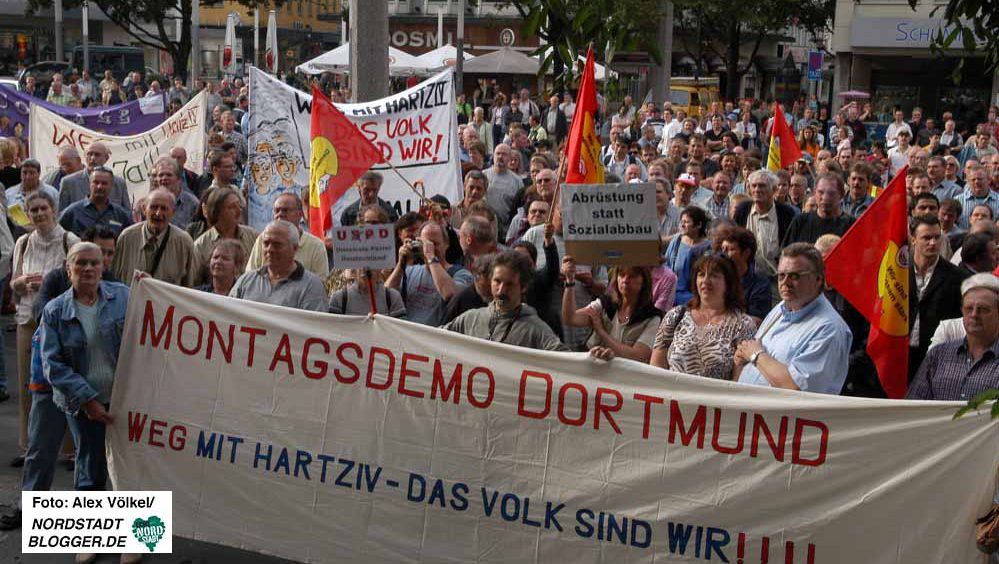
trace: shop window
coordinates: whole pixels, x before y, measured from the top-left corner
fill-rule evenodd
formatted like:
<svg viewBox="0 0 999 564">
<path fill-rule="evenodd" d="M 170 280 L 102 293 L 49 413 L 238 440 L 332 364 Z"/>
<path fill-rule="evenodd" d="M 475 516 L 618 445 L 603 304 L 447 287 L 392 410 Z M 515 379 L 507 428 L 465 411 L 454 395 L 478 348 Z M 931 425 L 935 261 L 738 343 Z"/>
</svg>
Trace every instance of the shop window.
<svg viewBox="0 0 999 564">
<path fill-rule="evenodd" d="M 874 110 L 877 114 L 885 113 L 889 115 L 893 113 L 894 108 L 899 107 L 909 116 L 913 108 L 919 105 L 920 88 L 916 86 L 877 86 L 873 92 L 872 103 Z"/>
</svg>

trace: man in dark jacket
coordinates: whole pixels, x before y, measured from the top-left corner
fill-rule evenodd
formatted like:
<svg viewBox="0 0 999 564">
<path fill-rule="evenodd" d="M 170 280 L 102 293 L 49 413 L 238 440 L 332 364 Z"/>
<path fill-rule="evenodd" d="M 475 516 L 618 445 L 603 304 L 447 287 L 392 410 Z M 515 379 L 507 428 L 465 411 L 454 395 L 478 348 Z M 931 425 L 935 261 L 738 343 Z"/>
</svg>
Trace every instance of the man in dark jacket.
<svg viewBox="0 0 999 564">
<path fill-rule="evenodd" d="M 926 355 L 930 341 L 941 320 L 962 317 L 960 285 L 971 273 L 941 259 L 939 253 L 939 240 L 942 232 L 938 218 L 931 216 L 917 216 L 912 219 L 910 230 L 910 244 L 913 250 L 912 266 L 910 270 L 909 293 L 910 313 L 909 317 L 910 331 L 909 377 L 911 381 Z"/>
<path fill-rule="evenodd" d="M 777 178 L 773 173 L 767 170 L 759 170 L 750 174 L 746 184 L 752 201 L 740 204 L 736 209 L 734 219 L 739 226 L 747 228 L 756 238 L 758 245 L 755 257 L 756 271 L 771 281 L 772 289 L 776 288 L 776 270 L 781 249 L 781 242 L 786 236 L 788 229 L 797 213 L 793 207 L 774 201 L 774 194 Z"/>
<path fill-rule="evenodd" d="M 380 199 L 379 193 L 384 179 L 379 172 L 369 171 L 361 175 L 357 183 L 357 188 L 360 199 L 345 208 L 341 215 L 340 225 L 349 226 L 356 224 L 360 210 L 366 206 L 376 204 L 384 210 L 389 217 L 389 222 L 394 223 L 398 218 L 398 214 L 388 201 Z"/>
</svg>

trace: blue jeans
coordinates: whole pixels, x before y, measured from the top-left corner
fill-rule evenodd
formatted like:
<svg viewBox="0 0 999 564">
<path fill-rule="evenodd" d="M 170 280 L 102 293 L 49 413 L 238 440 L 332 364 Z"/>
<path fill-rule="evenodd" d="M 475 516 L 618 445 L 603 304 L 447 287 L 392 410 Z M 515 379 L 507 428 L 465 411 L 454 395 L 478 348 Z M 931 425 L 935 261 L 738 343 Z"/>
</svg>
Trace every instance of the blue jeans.
<svg viewBox="0 0 999 564">
<path fill-rule="evenodd" d="M 90 420 L 81 409 L 77 416 L 68 418 L 71 430 L 76 440 L 76 464 L 74 484 L 76 490 L 85 491 L 89 490 L 102 491 L 106 489 L 108 474 L 105 447 L 105 435 L 106 427 L 104 423 Z"/>
<path fill-rule="evenodd" d="M 28 427 L 28 444 L 22 478 L 22 491 L 47 491 L 51 489 L 57 460 L 69 417 L 53 403 L 51 392 L 32 392 L 32 402 Z M 77 430 L 71 426 L 75 444 L 80 444 Z"/>
</svg>

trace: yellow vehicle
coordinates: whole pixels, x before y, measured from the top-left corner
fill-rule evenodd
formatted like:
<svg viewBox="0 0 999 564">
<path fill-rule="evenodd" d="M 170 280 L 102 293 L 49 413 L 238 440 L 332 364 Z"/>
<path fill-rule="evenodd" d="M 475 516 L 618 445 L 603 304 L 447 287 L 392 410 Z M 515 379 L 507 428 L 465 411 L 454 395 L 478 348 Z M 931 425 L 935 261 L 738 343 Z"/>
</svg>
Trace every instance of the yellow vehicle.
<svg viewBox="0 0 999 564">
<path fill-rule="evenodd" d="M 711 103 L 720 101 L 720 84 L 718 78 L 671 77 L 670 81 L 670 92 L 669 96 L 674 113 L 683 110 L 689 117 L 700 119 L 708 109 Z"/>
</svg>

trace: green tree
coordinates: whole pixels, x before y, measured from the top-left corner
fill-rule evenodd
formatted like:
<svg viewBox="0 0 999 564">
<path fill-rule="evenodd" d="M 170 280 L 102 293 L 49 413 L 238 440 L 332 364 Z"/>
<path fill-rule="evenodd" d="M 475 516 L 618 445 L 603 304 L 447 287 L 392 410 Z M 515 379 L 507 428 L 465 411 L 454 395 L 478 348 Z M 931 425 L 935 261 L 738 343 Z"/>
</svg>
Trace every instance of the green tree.
<svg viewBox="0 0 999 564">
<path fill-rule="evenodd" d="M 172 57 L 175 73 L 179 76 L 187 78 L 187 65 L 192 46 L 192 0 L 179 0 L 180 13 L 177 12 L 178 0 L 90 0 L 90 6 L 95 5 L 114 23 L 124 30 L 133 40 L 142 45 L 166 51 Z M 42 9 L 52 8 L 53 0 L 29 0 L 25 13 L 33 14 Z M 240 4 L 251 9 L 260 6 L 275 5 L 280 8 L 286 0 L 277 0 L 273 3 L 260 0 L 239 0 Z M 63 0 L 63 8 L 67 10 L 79 7 L 83 0 Z M 179 18 L 181 25 L 181 34 L 179 42 L 176 37 L 176 22 Z"/>
<path fill-rule="evenodd" d="M 735 99 L 739 97 L 739 86 L 741 79 L 755 62 L 761 45 L 767 35 L 778 34 L 788 26 L 801 26 L 814 36 L 818 36 L 831 25 L 835 9 L 835 0 L 757 0 L 753 2 L 732 2 L 728 0 L 675 0 L 677 12 L 677 28 L 690 31 L 679 36 L 675 43 L 683 46 L 702 73 L 703 54 L 713 54 L 726 63 L 726 98 Z M 750 47 L 750 55 L 744 63 L 740 65 L 741 53 L 744 47 Z"/>
<path fill-rule="evenodd" d="M 574 78 L 572 68 L 579 54 L 585 54 L 588 45 L 592 43 L 597 61 L 611 61 L 617 51 L 647 51 L 658 63 L 663 56 L 655 41 L 658 21 L 662 14 L 658 0 L 510 0 L 508 4 L 513 5 L 524 19 L 523 32 L 527 36 L 537 35 L 545 44 L 533 53 L 543 56 L 541 74 L 553 69 L 556 88 L 561 89 L 569 85 Z"/>
<path fill-rule="evenodd" d="M 999 0 L 950 0 L 944 5 L 939 5 L 932 10 L 931 14 L 937 16 L 942 9 L 945 26 L 937 34 L 932 45 L 933 50 L 939 54 L 945 49 L 962 48 L 969 54 L 984 53 L 986 72 L 991 73 L 999 69 Z M 954 70 L 955 79 L 959 79 L 965 62 L 963 58 Z M 920 0 L 907 0 L 914 11 L 918 5 Z"/>
</svg>

